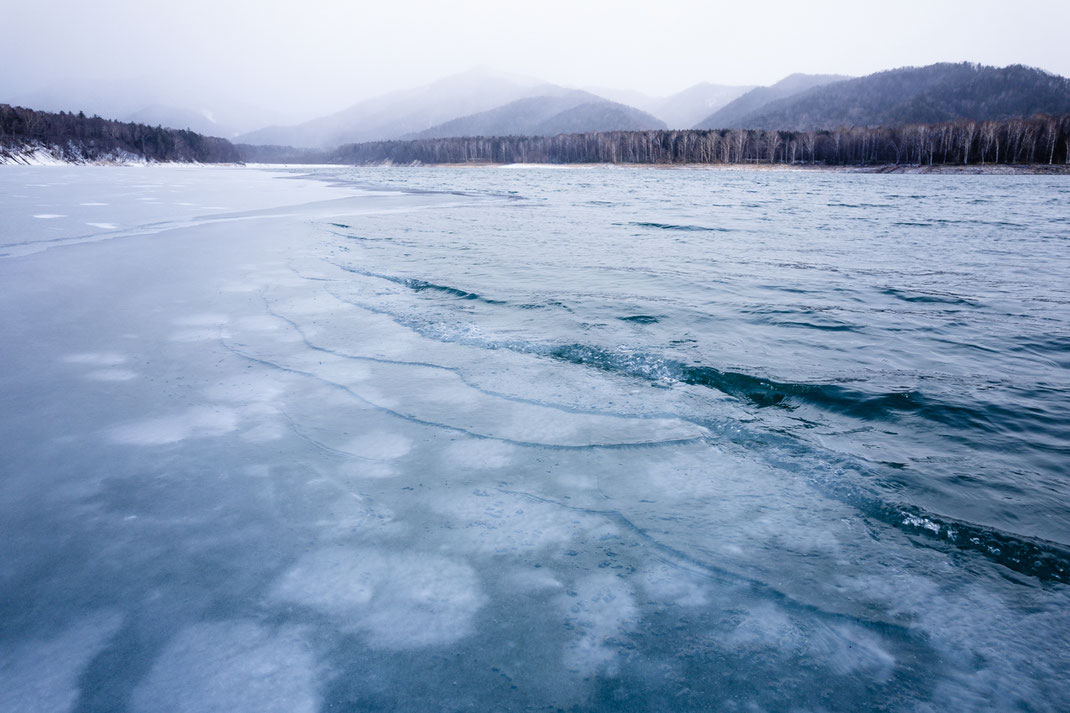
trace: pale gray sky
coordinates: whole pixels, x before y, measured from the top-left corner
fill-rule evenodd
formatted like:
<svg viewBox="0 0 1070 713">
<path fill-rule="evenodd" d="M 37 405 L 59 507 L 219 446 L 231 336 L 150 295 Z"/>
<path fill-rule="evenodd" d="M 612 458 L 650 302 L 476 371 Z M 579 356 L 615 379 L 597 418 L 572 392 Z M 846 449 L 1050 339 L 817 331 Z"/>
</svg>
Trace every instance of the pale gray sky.
<svg viewBox="0 0 1070 713">
<path fill-rule="evenodd" d="M 143 78 L 173 84 L 187 94 L 221 95 L 304 118 L 339 109 L 370 95 L 417 85 L 479 65 L 572 86 L 613 86 L 665 96 L 702 80 L 730 84 L 769 84 L 792 72 L 860 74 L 911 64 L 967 60 L 998 65 L 1020 62 L 1070 76 L 1070 1 L 1048 0 L 1014 5 L 993 0 L 901 0 L 891 3 L 778 1 L 740 2 L 593 0 L 510 2 L 502 0 L 387 0 L 380 2 L 257 0 L 30 0 L 5 3 L 0 31 L 0 102 L 20 93 L 73 79 L 92 81 Z"/>
</svg>

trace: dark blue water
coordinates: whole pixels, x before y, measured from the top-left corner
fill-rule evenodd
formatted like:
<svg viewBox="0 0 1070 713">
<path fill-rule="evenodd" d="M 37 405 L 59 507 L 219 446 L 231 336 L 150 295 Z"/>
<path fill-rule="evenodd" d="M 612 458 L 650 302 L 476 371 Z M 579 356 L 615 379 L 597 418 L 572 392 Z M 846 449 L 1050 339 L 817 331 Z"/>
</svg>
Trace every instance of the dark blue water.
<svg viewBox="0 0 1070 713">
<path fill-rule="evenodd" d="M 1066 177 L 871 175 L 850 173 L 594 168 L 335 168 L 298 172 L 156 167 L 141 169 L 14 169 L 0 177 L 0 331 L 5 341 L 0 382 L 0 709 L 18 711 L 553 711 L 1063 711 L 1070 689 L 1070 181 Z"/>
</svg>

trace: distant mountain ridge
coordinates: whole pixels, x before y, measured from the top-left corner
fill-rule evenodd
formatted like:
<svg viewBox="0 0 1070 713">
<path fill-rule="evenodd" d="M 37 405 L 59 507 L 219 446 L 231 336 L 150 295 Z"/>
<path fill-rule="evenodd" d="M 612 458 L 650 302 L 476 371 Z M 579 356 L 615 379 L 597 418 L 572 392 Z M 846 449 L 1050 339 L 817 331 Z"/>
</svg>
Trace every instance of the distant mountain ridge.
<svg viewBox="0 0 1070 713">
<path fill-rule="evenodd" d="M 518 78 L 473 71 L 446 78 L 422 87 L 395 92 L 361 101 L 342 111 L 297 125 L 269 127 L 241 135 L 237 140 L 249 144 L 272 144 L 308 148 L 328 148 L 347 143 L 396 138 L 417 133 L 457 118 L 493 109 L 523 98 L 565 93 L 569 90 L 529 78 Z"/>
<path fill-rule="evenodd" d="M 817 87 L 844 80 L 850 78 L 842 75 L 814 75 L 795 73 L 770 86 L 753 88 L 691 126 L 698 129 L 709 128 L 721 129 L 728 128 L 746 128 L 746 122 L 751 114 L 775 101 L 786 98 Z"/>
<path fill-rule="evenodd" d="M 706 82 L 701 82 L 669 96 L 660 97 L 650 96 L 640 92 L 608 88 L 591 88 L 587 90 L 598 96 L 637 108 L 658 118 L 670 128 L 682 129 L 691 127 L 698 121 L 756 87 L 749 85 L 723 85 Z"/>
<path fill-rule="evenodd" d="M 666 125 L 654 116 L 629 106 L 607 100 L 583 90 L 569 90 L 554 96 L 539 96 L 520 99 L 490 110 L 458 118 L 423 131 L 401 138 L 440 138 L 460 136 L 498 136 L 515 135 L 548 136 L 564 133 L 581 133 L 595 131 L 661 129 Z"/>
<path fill-rule="evenodd" d="M 700 83 L 668 97 L 652 97 L 636 92 L 609 89 L 592 91 L 571 89 L 532 78 L 511 77 L 475 70 L 436 81 L 421 88 L 405 90 L 363 100 L 340 112 L 291 126 L 273 126 L 242 134 L 235 139 L 244 144 L 324 149 L 343 144 L 382 140 L 436 137 L 455 135 L 530 133 L 534 135 L 551 135 L 555 133 L 638 129 L 685 128 L 702 116 L 745 93 L 753 87 Z"/>
<path fill-rule="evenodd" d="M 1022 65 L 1013 65 L 1001 68 L 968 63 L 942 63 L 921 67 L 906 67 L 826 84 L 768 102 L 734 118 L 730 126 L 721 120 L 731 105 L 701 122 L 703 128 L 739 128 L 793 130 L 831 129 L 842 126 L 890 126 L 914 123 L 934 123 L 964 119 L 978 121 L 1070 113 L 1070 79 Z"/>
</svg>

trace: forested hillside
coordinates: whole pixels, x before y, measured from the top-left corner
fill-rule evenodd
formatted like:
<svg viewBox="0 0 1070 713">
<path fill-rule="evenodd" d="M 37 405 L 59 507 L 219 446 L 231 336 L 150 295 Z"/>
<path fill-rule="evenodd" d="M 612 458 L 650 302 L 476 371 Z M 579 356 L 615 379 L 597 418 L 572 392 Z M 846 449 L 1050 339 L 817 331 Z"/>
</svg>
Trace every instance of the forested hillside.
<svg viewBox="0 0 1070 713">
<path fill-rule="evenodd" d="M 226 139 L 204 136 L 190 131 L 170 129 L 116 121 L 65 112 L 53 113 L 0 104 L 0 158 L 15 162 L 21 156 L 41 150 L 56 160 L 76 162 L 131 160 L 218 163 L 240 161 L 237 149 Z"/>
<path fill-rule="evenodd" d="M 851 127 L 831 131 L 715 130 L 612 132 L 563 135 L 551 137 L 484 137 L 375 142 L 343 146 L 323 157 L 329 162 L 350 164 L 511 163 L 762 164 L 878 165 L 1070 164 L 1070 114 L 983 122 L 966 121 L 881 127 Z"/>
<path fill-rule="evenodd" d="M 711 128 L 744 128 L 793 130 L 832 129 L 851 126 L 888 126 L 912 123 L 932 123 L 963 120 L 981 121 L 1033 116 L 1039 114 L 1062 114 L 1070 112 L 1070 79 L 1021 65 L 999 68 L 967 63 L 897 69 L 825 85 L 769 103 L 729 122 L 716 122 L 716 115 L 702 125 Z M 718 123 L 731 123 L 731 126 L 714 126 Z"/>
</svg>

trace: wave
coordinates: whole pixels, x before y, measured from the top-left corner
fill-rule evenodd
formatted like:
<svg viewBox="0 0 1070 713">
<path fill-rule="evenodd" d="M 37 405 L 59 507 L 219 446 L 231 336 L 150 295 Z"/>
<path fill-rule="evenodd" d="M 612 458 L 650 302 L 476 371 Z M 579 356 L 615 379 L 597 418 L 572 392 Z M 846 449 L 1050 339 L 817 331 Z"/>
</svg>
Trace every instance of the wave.
<svg viewBox="0 0 1070 713">
<path fill-rule="evenodd" d="M 665 230 L 692 232 L 732 232 L 731 229 L 726 228 L 684 224 L 672 224 L 653 222 L 631 222 L 627 225 Z"/>
<path fill-rule="evenodd" d="M 579 343 L 552 345 L 515 340 L 501 341 L 468 335 L 462 330 L 451 330 L 450 334 L 441 333 L 442 324 L 437 322 L 432 336 L 427 334 L 427 327 L 410 321 L 410 326 L 434 338 L 493 349 L 505 349 L 544 356 L 562 361 L 663 383 L 680 383 L 713 389 L 760 408 L 776 407 L 790 409 L 800 405 L 807 405 L 866 421 L 893 421 L 907 414 L 935 423 L 964 430 L 990 433 L 1002 431 L 1000 424 L 1020 422 L 1021 412 L 993 404 L 976 407 L 956 404 L 931 397 L 916 389 L 873 393 L 834 383 L 788 382 L 710 366 L 689 364 L 647 353 L 620 348 L 614 349 Z M 510 305 L 507 301 L 488 298 L 477 293 L 420 279 L 388 275 L 339 266 L 347 272 L 389 281 L 417 292 L 430 291 L 459 300 L 469 300 L 497 306 Z M 649 315 L 634 315 L 618 319 L 640 324 L 649 324 L 659 320 Z M 535 305 L 520 305 L 530 310 Z M 889 295 L 897 292 L 889 287 Z"/>
<path fill-rule="evenodd" d="M 443 285 L 416 278 L 401 277 L 371 272 L 343 266 L 338 266 L 344 271 L 360 275 L 385 280 L 406 287 L 415 292 L 432 291 L 462 300 L 480 301 L 486 304 L 499 305 L 507 304 L 506 301 L 487 298 L 477 293 L 468 291 L 447 285 Z"/>
<path fill-rule="evenodd" d="M 928 292 L 911 291 L 889 287 L 880 291 L 886 295 L 891 296 L 903 301 L 913 303 L 927 303 L 972 306 L 977 306 L 976 302 L 963 297 L 948 293 Z"/>
<path fill-rule="evenodd" d="M 778 407 L 789 408 L 795 404 L 808 404 L 830 411 L 869 421 L 893 420 L 898 414 L 909 413 L 934 422 L 969 429 L 987 429 L 996 414 L 931 398 L 916 390 L 881 393 L 869 393 L 838 384 L 785 382 L 744 373 L 724 370 L 709 366 L 691 365 L 670 359 L 624 350 L 612 350 L 584 344 L 570 344 L 550 347 L 525 349 L 563 361 L 657 381 L 670 381 L 711 388 L 761 408 Z"/>
</svg>

